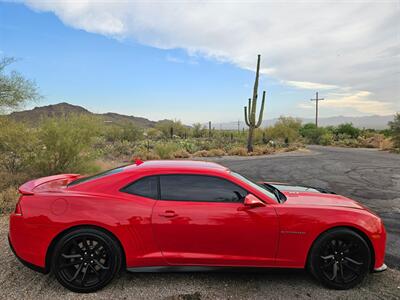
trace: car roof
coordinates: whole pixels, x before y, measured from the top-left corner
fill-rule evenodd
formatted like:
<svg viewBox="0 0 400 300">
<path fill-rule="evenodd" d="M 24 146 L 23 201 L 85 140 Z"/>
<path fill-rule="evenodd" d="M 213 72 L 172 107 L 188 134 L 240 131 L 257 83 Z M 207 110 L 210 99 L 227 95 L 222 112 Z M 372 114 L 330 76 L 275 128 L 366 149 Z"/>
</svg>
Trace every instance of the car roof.
<svg viewBox="0 0 400 300">
<path fill-rule="evenodd" d="M 135 164 L 129 165 L 124 168 L 124 171 L 131 171 L 162 170 L 176 170 L 199 171 L 204 171 L 208 170 L 213 171 L 228 171 L 229 169 L 219 164 L 212 162 L 201 161 L 187 160 L 152 160 L 150 161 L 138 162 Z"/>
</svg>

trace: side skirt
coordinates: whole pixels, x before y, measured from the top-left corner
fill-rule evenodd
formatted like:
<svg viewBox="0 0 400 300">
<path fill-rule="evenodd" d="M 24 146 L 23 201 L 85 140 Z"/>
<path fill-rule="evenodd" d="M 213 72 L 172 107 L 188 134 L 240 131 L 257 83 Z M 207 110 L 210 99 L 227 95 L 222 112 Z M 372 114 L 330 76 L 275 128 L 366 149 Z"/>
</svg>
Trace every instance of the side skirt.
<svg viewBox="0 0 400 300">
<path fill-rule="evenodd" d="M 129 272 L 138 273 L 142 273 L 177 272 L 206 272 L 215 271 L 228 272 L 226 271 L 233 272 L 258 272 L 275 271 L 282 270 L 282 268 L 260 267 L 243 267 L 237 266 L 239 267 L 215 266 L 152 266 L 150 267 L 132 267 L 125 269 Z"/>
</svg>

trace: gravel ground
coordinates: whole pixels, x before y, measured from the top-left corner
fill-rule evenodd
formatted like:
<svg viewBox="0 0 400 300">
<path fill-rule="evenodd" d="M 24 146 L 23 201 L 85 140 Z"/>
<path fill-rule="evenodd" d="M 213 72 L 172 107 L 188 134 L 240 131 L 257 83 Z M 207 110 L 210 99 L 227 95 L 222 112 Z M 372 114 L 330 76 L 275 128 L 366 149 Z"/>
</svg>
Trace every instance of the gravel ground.
<svg viewBox="0 0 400 300">
<path fill-rule="evenodd" d="M 311 147 L 310 151 L 284 154 L 274 156 L 244 159 L 230 158 L 218 159 L 221 163 L 256 179 L 287 181 L 300 184 L 310 184 L 333 189 L 343 194 L 351 196 L 376 210 L 385 220 L 389 235 L 388 248 L 388 263 L 391 268 L 382 273 L 370 274 L 360 286 L 348 291 L 338 291 L 326 289 L 321 286 L 303 270 L 268 270 L 256 272 L 246 272 L 242 271 L 230 272 L 175 273 L 149 273 L 135 274 L 123 273 L 102 291 L 85 295 L 72 293 L 61 287 L 52 275 L 44 275 L 33 271 L 23 266 L 14 256 L 9 248 L 7 240 L 8 216 L 0 216 L 0 299 L 176 299 L 194 300 L 199 299 L 313 299 L 400 299 L 400 272 L 398 268 L 399 254 L 399 238 L 400 206 L 399 202 L 400 180 L 400 156 L 393 156 L 387 153 L 368 150 Z"/>
</svg>

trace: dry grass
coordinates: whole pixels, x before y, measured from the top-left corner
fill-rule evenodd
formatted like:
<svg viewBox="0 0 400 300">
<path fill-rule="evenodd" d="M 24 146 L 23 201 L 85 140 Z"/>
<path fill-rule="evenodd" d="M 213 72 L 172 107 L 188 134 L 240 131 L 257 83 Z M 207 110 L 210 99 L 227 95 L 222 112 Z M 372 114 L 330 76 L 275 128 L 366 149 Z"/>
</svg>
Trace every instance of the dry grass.
<svg viewBox="0 0 400 300">
<path fill-rule="evenodd" d="M 247 149 L 244 147 L 235 147 L 233 148 L 228 151 L 228 155 L 234 155 L 243 156 L 247 156 L 248 154 Z"/>
<path fill-rule="evenodd" d="M 185 150 L 180 149 L 180 150 L 175 151 L 172 156 L 175 158 L 188 158 L 190 157 L 190 153 Z"/>
<path fill-rule="evenodd" d="M 8 187 L 0 192 L 0 214 L 5 214 L 10 213 L 14 210 L 19 196 L 18 189 L 15 187 Z"/>
</svg>

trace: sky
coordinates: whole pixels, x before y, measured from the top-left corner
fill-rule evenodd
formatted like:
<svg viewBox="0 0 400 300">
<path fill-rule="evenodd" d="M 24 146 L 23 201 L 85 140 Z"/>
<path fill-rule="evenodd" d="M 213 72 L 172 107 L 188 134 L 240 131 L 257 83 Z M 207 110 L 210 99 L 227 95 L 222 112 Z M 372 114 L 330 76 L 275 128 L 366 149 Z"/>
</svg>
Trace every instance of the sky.
<svg viewBox="0 0 400 300">
<path fill-rule="evenodd" d="M 264 119 L 272 119 L 281 115 L 310 118 L 315 114 L 315 104 L 309 100 L 318 92 L 325 100 L 320 102 L 320 117 L 339 116 L 390 115 L 400 110 L 400 1 L 226 1 L 222 0 L 182 1 L 97 1 L 85 0 L 65 1 L 27 0 L 23 1 L 0 2 L 0 56 L 12 56 L 19 59 L 11 67 L 37 83 L 44 98 L 36 105 L 44 105 L 65 102 L 82 106 L 94 112 L 100 113 L 109 111 L 148 118 L 152 120 L 176 119 L 188 124 L 211 121 L 216 122 L 243 121 L 243 109 L 252 93 L 257 54 L 261 54 L 261 67 L 260 92 L 266 89 L 267 95 Z"/>
</svg>

